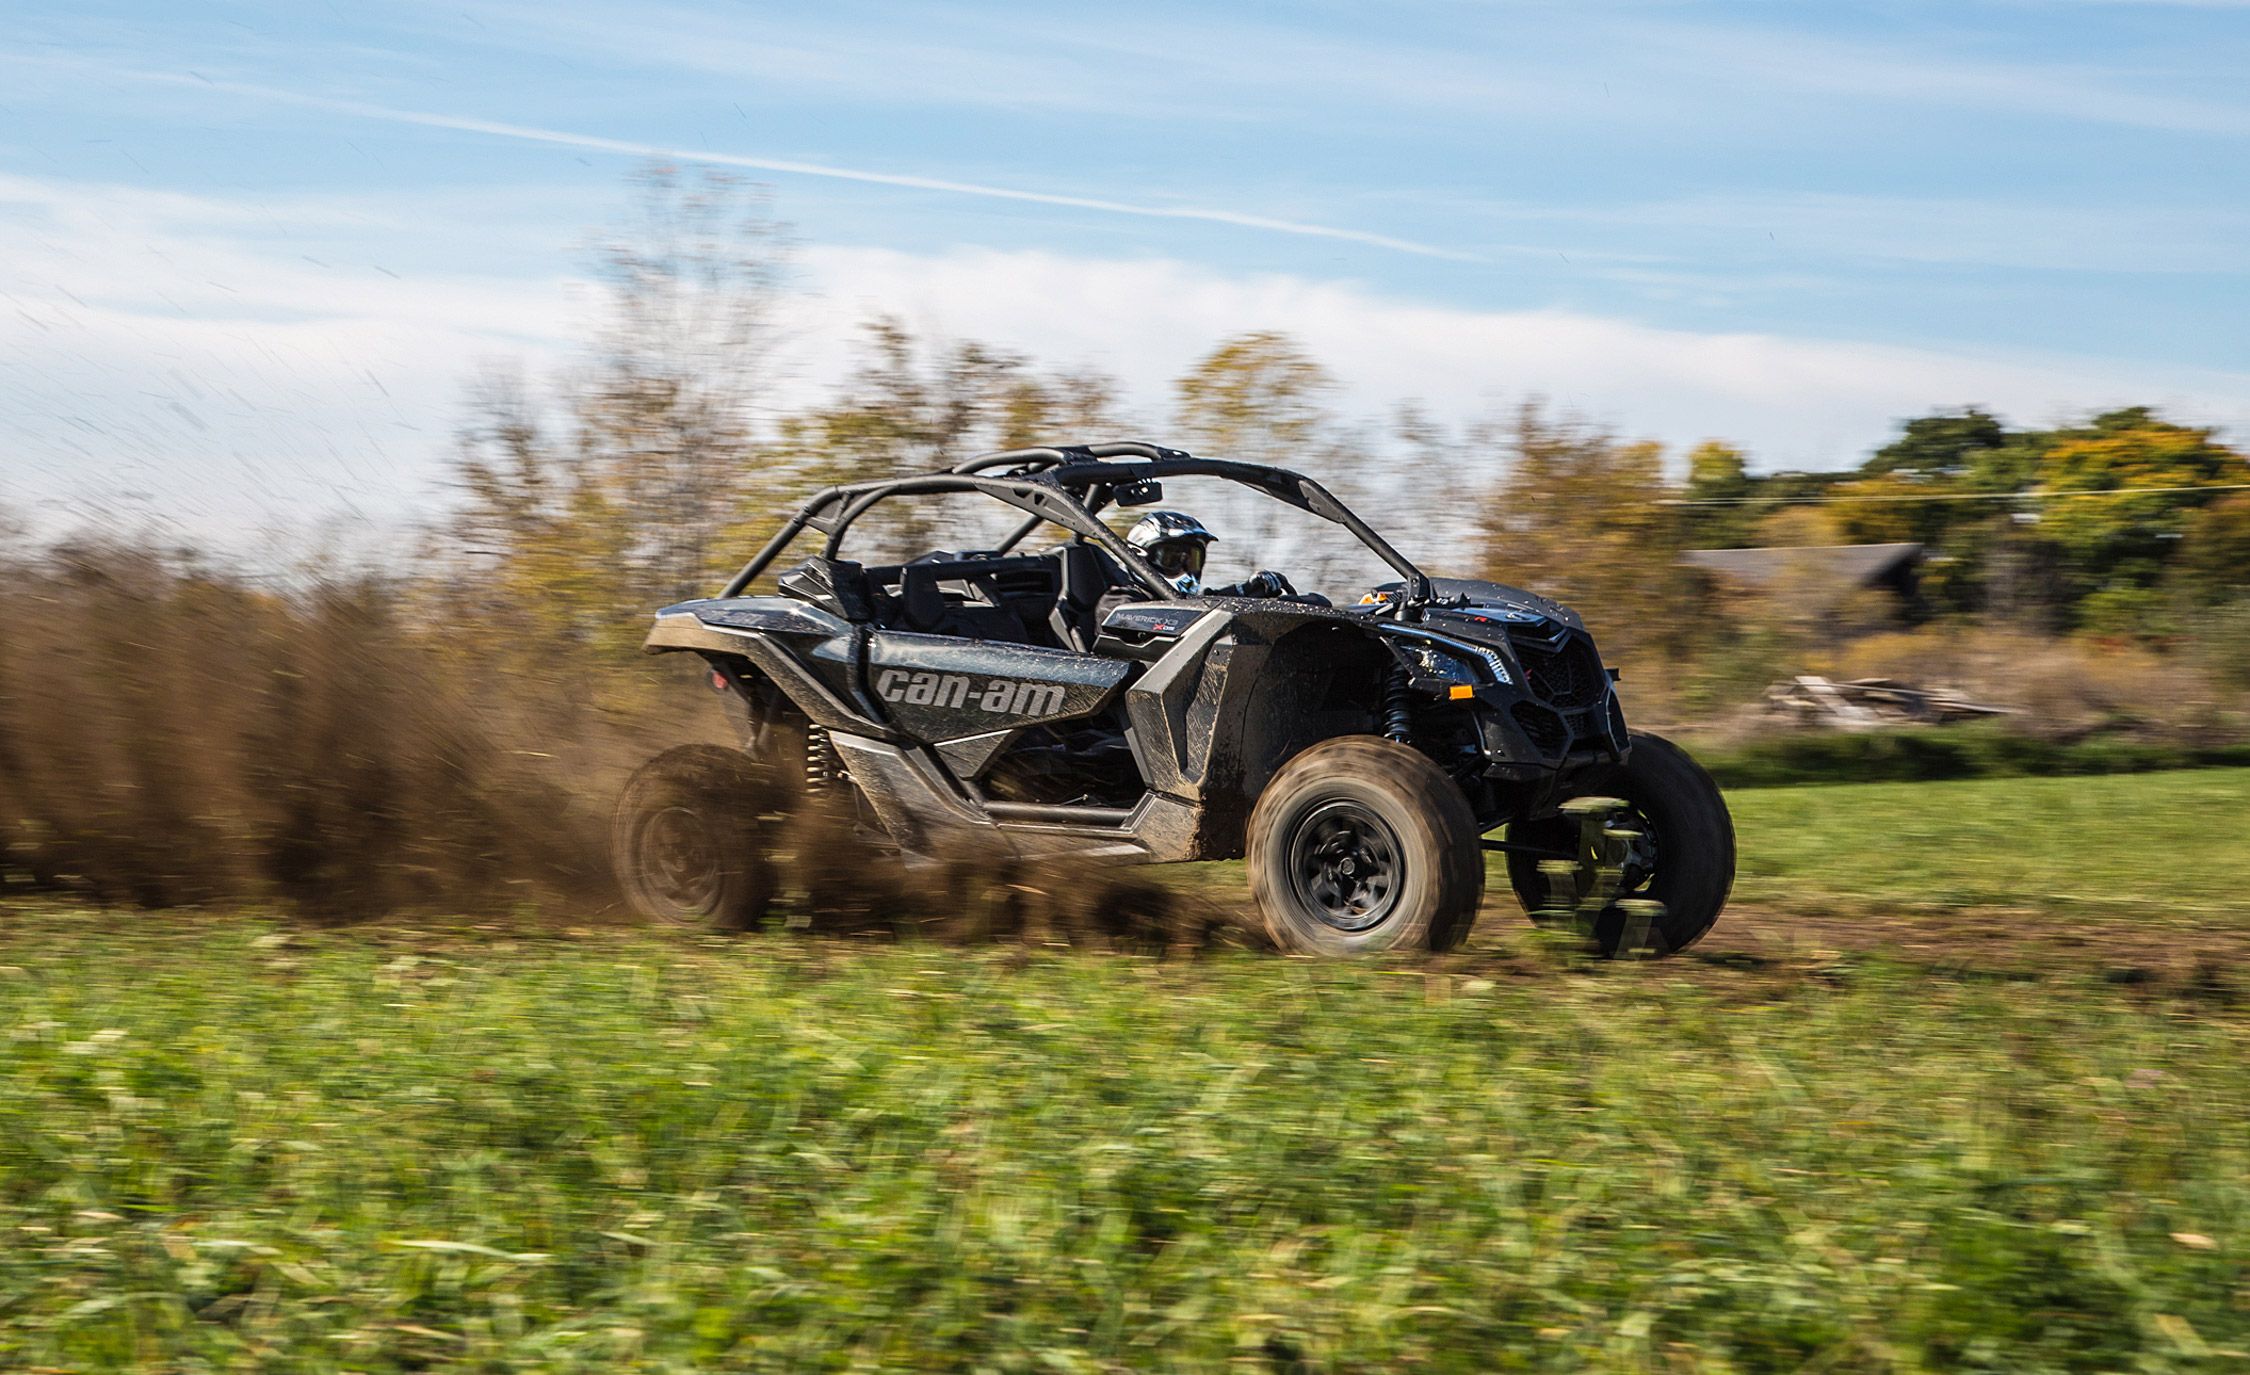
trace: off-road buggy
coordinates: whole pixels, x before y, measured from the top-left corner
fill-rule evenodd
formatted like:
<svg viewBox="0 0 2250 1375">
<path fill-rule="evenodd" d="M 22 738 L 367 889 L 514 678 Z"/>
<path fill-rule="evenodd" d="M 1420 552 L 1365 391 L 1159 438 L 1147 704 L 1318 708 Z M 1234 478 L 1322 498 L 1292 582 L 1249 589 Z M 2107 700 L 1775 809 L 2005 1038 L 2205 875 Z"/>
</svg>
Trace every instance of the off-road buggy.
<svg viewBox="0 0 2250 1375">
<path fill-rule="evenodd" d="M 1612 865 L 1592 931 L 1603 946 L 1679 951 L 1698 939 L 1720 915 L 1735 869 L 1731 819 L 1711 778 L 1670 741 L 1628 729 L 1613 682 L 1579 616 L 1548 598 L 1490 582 L 1430 578 L 1314 480 L 1277 467 L 1202 458 L 1141 442 L 993 453 L 939 473 L 833 487 L 814 496 L 716 596 L 663 608 L 645 642 L 649 653 L 692 651 L 747 709 L 741 754 L 692 745 L 652 760 L 625 790 L 614 832 L 618 874 L 635 907 L 655 918 L 733 926 L 760 919 L 774 881 L 745 849 L 741 778 L 787 773 L 806 794 L 849 808 L 858 844 L 916 857 L 1064 855 L 1106 860 L 1185 861 L 1245 857 L 1259 916 L 1282 949 L 1334 953 L 1458 945 L 1483 895 L 1487 852 L 1498 852 L 1526 910 L 1571 908 L 1597 880 L 1569 801 L 1597 794 L 1620 801 L 1603 819 Z M 1151 505 L 1182 479 L 1217 479 L 1354 536 L 1388 576 L 1342 607 L 1269 576 L 1270 596 L 1184 595 L 1100 518 L 1104 510 Z M 1007 517 L 990 547 L 863 563 L 852 558 L 879 513 L 905 514 L 908 534 L 936 529 L 916 504 L 965 495 Z M 809 530 L 810 556 L 769 574 Z"/>
</svg>

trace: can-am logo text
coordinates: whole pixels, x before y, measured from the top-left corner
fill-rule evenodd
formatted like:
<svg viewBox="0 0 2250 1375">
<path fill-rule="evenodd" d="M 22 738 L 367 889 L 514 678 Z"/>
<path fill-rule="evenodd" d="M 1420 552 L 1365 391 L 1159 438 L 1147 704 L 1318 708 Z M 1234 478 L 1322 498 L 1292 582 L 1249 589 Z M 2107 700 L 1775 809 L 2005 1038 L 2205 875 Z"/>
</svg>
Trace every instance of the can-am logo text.
<svg viewBox="0 0 2250 1375">
<path fill-rule="evenodd" d="M 993 714 L 1046 715 L 1061 708 L 1067 691 L 1064 685 L 997 679 L 985 680 L 981 685 L 964 675 L 894 669 L 880 671 L 875 680 L 876 694 L 885 701 L 907 705 L 952 708 L 974 707 Z"/>
</svg>

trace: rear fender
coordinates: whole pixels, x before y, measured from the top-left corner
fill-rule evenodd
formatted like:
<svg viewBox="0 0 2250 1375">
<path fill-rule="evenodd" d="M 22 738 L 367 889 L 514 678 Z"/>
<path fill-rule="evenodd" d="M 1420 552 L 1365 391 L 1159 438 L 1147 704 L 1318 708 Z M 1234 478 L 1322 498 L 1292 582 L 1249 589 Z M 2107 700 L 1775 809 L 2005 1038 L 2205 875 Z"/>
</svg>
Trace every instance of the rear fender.
<svg viewBox="0 0 2250 1375">
<path fill-rule="evenodd" d="M 874 718 L 852 686 L 865 632 L 826 612 L 779 598 L 740 598 L 684 603 L 660 611 L 642 647 L 651 654 L 685 651 L 744 659 L 759 674 L 775 684 L 812 723 L 888 739 L 893 732 Z"/>
</svg>

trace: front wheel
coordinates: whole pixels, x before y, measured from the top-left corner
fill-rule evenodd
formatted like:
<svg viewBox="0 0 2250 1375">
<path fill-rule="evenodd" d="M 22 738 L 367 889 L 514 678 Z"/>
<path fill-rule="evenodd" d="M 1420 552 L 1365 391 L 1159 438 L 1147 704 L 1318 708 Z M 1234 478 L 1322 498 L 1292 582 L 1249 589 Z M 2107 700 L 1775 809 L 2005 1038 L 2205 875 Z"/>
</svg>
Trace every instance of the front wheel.
<svg viewBox="0 0 2250 1375">
<path fill-rule="evenodd" d="M 1458 787 L 1426 757 L 1403 745 L 1370 735 L 1324 741 L 1294 757 L 1273 777 L 1252 811 L 1247 838 L 1247 867 L 1253 897 L 1270 937 L 1283 950 L 1333 956 L 1394 950 L 1448 950 L 1461 942 L 1473 922 L 1483 887 L 1483 863 L 1474 814 Z"/>
<path fill-rule="evenodd" d="M 631 907 L 642 917 L 677 925 L 723 931 L 747 930 L 763 922 L 777 887 L 774 866 L 761 844 L 761 816 L 776 804 L 769 770 L 739 751 L 706 744 L 674 747 L 646 763 L 627 782 L 612 821 L 612 857 L 616 876 Z"/>
<path fill-rule="evenodd" d="M 1663 914 L 1645 930 L 1613 902 L 1594 918 L 1593 935 L 1605 955 L 1618 955 L 1628 943 L 1644 946 L 1661 956 L 1691 947 L 1716 923 L 1731 890 L 1737 856 L 1731 817 L 1716 782 L 1683 749 L 1661 736 L 1635 731 L 1626 764 L 1586 783 L 1582 795 L 1616 797 L 1626 805 L 1611 821 L 1612 828 L 1627 833 L 1626 857 L 1615 897 L 1650 899 L 1663 904 Z M 1590 889 L 1592 876 L 1580 870 L 1558 881 L 1539 871 L 1540 856 L 1511 850 L 1507 858 L 1510 883 L 1527 913 L 1573 908 Z M 1557 853 L 1576 852 L 1579 822 L 1566 816 L 1511 824 L 1509 841 Z"/>
</svg>

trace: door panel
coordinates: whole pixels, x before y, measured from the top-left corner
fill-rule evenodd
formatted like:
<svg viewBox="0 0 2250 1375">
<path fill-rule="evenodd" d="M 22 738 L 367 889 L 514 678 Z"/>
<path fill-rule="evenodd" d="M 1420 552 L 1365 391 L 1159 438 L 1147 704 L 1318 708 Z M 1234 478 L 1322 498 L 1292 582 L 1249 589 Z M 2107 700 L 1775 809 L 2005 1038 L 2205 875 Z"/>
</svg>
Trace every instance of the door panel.
<svg viewBox="0 0 2250 1375">
<path fill-rule="evenodd" d="M 1135 665 L 1066 651 L 903 631 L 877 630 L 870 635 L 865 675 L 867 694 L 899 729 L 929 744 L 1086 716 L 1110 704 Z"/>
</svg>

